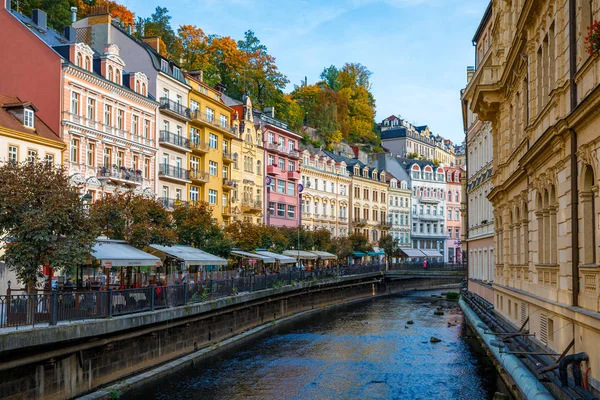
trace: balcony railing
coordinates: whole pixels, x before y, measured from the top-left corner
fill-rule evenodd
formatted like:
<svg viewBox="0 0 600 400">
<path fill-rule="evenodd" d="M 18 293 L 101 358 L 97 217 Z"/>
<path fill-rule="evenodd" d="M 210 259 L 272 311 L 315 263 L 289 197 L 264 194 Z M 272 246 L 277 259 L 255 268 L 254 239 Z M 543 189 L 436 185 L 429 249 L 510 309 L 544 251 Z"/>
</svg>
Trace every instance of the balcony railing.
<svg viewBox="0 0 600 400">
<path fill-rule="evenodd" d="M 139 170 L 128 169 L 123 167 L 112 168 L 110 167 L 99 167 L 98 169 L 97 178 L 102 179 L 110 179 L 129 182 L 133 184 L 138 184 L 142 183 L 143 179 L 141 175 L 141 171 Z"/>
<path fill-rule="evenodd" d="M 208 143 L 198 140 L 192 140 L 194 139 L 190 140 L 190 145 L 191 149 L 200 152 L 206 153 L 209 151 L 209 147 Z"/>
<path fill-rule="evenodd" d="M 201 170 L 196 170 L 192 169 L 191 171 L 190 169 L 190 179 L 193 180 L 197 181 L 208 182 L 210 178 L 210 174 L 206 172 Z"/>
<path fill-rule="evenodd" d="M 262 201 L 258 200 L 254 201 L 255 200 L 242 200 L 242 207 L 256 210 L 261 209 L 262 209 Z"/>
<path fill-rule="evenodd" d="M 282 170 L 276 165 L 268 165 L 267 168 L 267 174 L 270 175 L 278 175 L 282 173 Z"/>
<path fill-rule="evenodd" d="M 191 144 L 190 140 L 182 136 L 165 130 L 161 130 L 159 136 L 159 143 L 166 143 L 181 147 L 188 149 L 191 149 Z"/>
<path fill-rule="evenodd" d="M 222 215 L 226 217 L 228 217 L 232 215 L 232 211 L 231 207 L 227 206 L 226 207 L 222 207 Z"/>
<path fill-rule="evenodd" d="M 110 134 L 130 141 L 148 146 L 154 146 L 155 144 L 154 140 L 137 134 L 119 129 L 88 118 L 67 112 L 63 112 L 63 120 L 71 122 L 93 130 Z"/>
<path fill-rule="evenodd" d="M 227 178 L 223 178 L 223 184 L 224 188 L 234 188 L 236 185 L 234 180 Z"/>
<path fill-rule="evenodd" d="M 223 160 L 226 161 L 233 162 L 234 160 L 233 154 L 232 153 L 227 151 L 223 151 Z"/>
<path fill-rule="evenodd" d="M 178 199 L 174 199 L 162 197 L 161 197 L 156 200 L 163 206 L 163 207 L 169 209 L 173 209 L 180 206 L 185 205 L 187 202 L 183 200 Z"/>
<path fill-rule="evenodd" d="M 266 149 L 271 150 L 272 150 L 277 152 L 283 154 L 296 158 L 299 158 L 300 156 L 299 152 L 295 149 L 290 149 L 277 143 L 267 143 Z"/>
<path fill-rule="evenodd" d="M 159 164 L 159 175 L 161 175 L 173 178 L 185 180 L 189 180 L 190 176 L 189 170 L 185 169 L 179 167 L 166 164 Z"/>
<path fill-rule="evenodd" d="M 160 97 L 160 109 L 167 110 L 176 114 L 182 117 L 189 119 L 190 117 L 190 109 L 184 105 L 180 103 L 176 102 L 165 97 Z"/>
<path fill-rule="evenodd" d="M 200 110 L 196 109 L 190 111 L 190 117 L 195 120 L 198 120 L 227 132 L 228 133 L 235 136 L 238 136 L 237 129 L 236 131 L 235 127 L 230 125 L 229 121 L 225 122 L 218 120 L 213 117 L 212 118 L 208 116 Z"/>
</svg>

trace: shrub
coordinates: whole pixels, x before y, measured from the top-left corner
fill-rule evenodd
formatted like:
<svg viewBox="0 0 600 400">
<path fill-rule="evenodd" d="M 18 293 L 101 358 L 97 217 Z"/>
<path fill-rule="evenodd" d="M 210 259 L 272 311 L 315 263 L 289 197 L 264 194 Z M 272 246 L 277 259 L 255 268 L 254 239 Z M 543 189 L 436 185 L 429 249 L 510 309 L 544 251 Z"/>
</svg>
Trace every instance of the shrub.
<svg viewBox="0 0 600 400">
<path fill-rule="evenodd" d="M 456 292 L 447 292 L 446 295 L 446 299 L 449 300 L 456 300 L 460 298 L 460 294 Z"/>
</svg>

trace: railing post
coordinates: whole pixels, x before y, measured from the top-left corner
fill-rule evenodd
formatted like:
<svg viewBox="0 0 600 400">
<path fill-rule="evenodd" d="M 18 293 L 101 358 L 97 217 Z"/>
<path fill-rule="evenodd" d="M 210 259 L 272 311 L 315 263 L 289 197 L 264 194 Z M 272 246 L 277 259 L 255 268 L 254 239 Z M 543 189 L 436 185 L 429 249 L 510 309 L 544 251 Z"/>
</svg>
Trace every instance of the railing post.
<svg viewBox="0 0 600 400">
<path fill-rule="evenodd" d="M 58 299 L 58 295 L 56 290 L 52 290 L 51 295 L 51 311 L 49 325 L 56 325 L 57 323 L 57 315 Z"/>
<path fill-rule="evenodd" d="M 292 270 L 290 267 L 289 274 L 289 280 L 288 284 L 291 284 L 292 280 Z"/>
<path fill-rule="evenodd" d="M 187 282 L 183 284 L 183 288 L 184 292 L 183 297 L 183 305 L 185 305 L 187 304 L 188 290 L 188 284 Z"/>
<path fill-rule="evenodd" d="M 110 287 L 107 292 L 108 292 L 108 297 L 107 302 L 108 308 L 107 312 L 109 317 L 112 317 L 113 314 L 112 307 L 113 300 L 112 295 L 112 290 Z"/>
</svg>

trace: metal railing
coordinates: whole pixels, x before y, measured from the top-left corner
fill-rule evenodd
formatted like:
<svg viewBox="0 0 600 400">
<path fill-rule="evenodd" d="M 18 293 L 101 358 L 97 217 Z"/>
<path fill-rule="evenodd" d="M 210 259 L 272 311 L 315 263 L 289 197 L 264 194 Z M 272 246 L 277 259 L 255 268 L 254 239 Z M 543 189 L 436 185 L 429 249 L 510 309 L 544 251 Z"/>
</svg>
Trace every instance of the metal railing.
<svg viewBox="0 0 600 400">
<path fill-rule="evenodd" d="M 182 104 L 169 99 L 165 97 L 160 97 L 160 104 L 159 108 L 161 109 L 170 111 L 179 115 L 186 118 L 190 118 L 191 113 L 189 108 Z"/>
<path fill-rule="evenodd" d="M 159 175 L 161 175 L 180 179 L 189 180 L 189 170 L 185 169 L 179 167 L 166 164 L 159 164 Z"/>
<path fill-rule="evenodd" d="M 129 181 L 135 183 L 142 183 L 143 179 L 141 174 L 141 170 L 136 171 L 132 169 L 128 169 L 123 167 L 118 168 L 104 167 L 98 167 L 97 178 L 111 178 L 120 180 Z"/>
<path fill-rule="evenodd" d="M 209 280 L 201 282 L 180 284 L 168 286 L 151 286 L 142 288 L 99 291 L 54 291 L 35 294 L 0 295 L 0 328 L 45 325 L 55 325 L 59 322 L 77 321 L 110 317 L 198 303 L 248 292 L 277 288 L 304 282 L 339 278 L 345 276 L 366 274 L 385 271 L 385 264 L 373 264 L 369 265 L 353 265 L 304 271 L 292 269 L 288 271 L 274 274 L 255 275 L 246 271 L 237 277 Z"/>
<path fill-rule="evenodd" d="M 185 137 L 165 130 L 161 130 L 159 134 L 159 143 L 167 143 L 175 145 L 184 148 L 191 149 L 191 145 L 189 139 Z"/>
<path fill-rule="evenodd" d="M 176 207 L 181 206 L 187 204 L 187 202 L 183 200 L 163 197 L 159 197 L 157 200 L 163 207 L 169 209 L 173 209 Z"/>
<path fill-rule="evenodd" d="M 460 271 L 464 271 L 466 274 L 467 268 L 467 263 L 456 263 L 434 262 L 428 261 L 426 265 L 423 261 L 419 262 L 395 263 L 389 265 L 388 270 L 396 272 L 439 272 Z"/>
<path fill-rule="evenodd" d="M 200 181 L 207 182 L 211 179 L 209 173 L 201 170 L 196 170 L 192 169 L 191 171 L 190 169 L 190 179 Z"/>
</svg>

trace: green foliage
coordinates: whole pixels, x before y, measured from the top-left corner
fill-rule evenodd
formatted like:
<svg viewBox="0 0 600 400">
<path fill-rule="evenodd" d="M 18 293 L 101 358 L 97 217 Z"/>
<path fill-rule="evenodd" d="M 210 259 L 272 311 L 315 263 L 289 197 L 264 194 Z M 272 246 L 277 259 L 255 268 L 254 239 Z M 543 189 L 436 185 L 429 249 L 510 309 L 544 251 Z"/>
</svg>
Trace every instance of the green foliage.
<svg viewBox="0 0 600 400">
<path fill-rule="evenodd" d="M 27 287 L 28 291 L 33 290 L 41 273 L 41 265 L 48 265 L 64 273 L 70 273 L 76 264 L 84 264 L 99 232 L 94 223 L 88 216 L 81 197 L 70 184 L 64 170 L 47 163 L 0 163 L 0 242 L 11 242 L 5 246 L 4 260 L 8 268 L 15 272 L 19 281 Z"/>
<path fill-rule="evenodd" d="M 447 292 L 446 295 L 446 299 L 451 300 L 458 300 L 460 298 L 460 294 L 456 292 Z"/>
<path fill-rule="evenodd" d="M 392 236 L 388 234 L 381 237 L 378 243 L 379 248 L 383 249 L 385 253 L 388 263 L 391 257 L 399 255 L 399 249 L 398 240 L 393 238 Z"/>
<path fill-rule="evenodd" d="M 352 234 L 348 236 L 348 238 L 352 244 L 353 251 L 365 252 L 372 251 L 373 249 L 369 241 L 364 235 L 358 234 Z"/>
<path fill-rule="evenodd" d="M 177 239 L 171 215 L 157 200 L 129 192 L 125 193 L 107 194 L 101 199 L 95 202 L 90 209 L 90 217 L 101 230 L 102 234 L 112 239 L 125 240 L 134 247 L 142 249 L 150 244 L 173 245 Z"/>
<path fill-rule="evenodd" d="M 162 53 L 174 58 L 181 53 L 181 49 L 180 42 L 174 32 L 170 24 L 171 17 L 168 13 L 168 8 L 157 6 L 154 13 L 148 18 L 141 20 L 144 30 L 144 36 L 149 37 L 156 36 L 161 38 L 166 47 L 166 53 Z"/>
<path fill-rule="evenodd" d="M 333 253 L 338 257 L 339 260 L 343 260 L 353 255 L 353 242 L 347 237 L 337 237 L 331 239 L 330 247 L 326 250 Z"/>
</svg>

